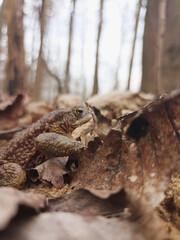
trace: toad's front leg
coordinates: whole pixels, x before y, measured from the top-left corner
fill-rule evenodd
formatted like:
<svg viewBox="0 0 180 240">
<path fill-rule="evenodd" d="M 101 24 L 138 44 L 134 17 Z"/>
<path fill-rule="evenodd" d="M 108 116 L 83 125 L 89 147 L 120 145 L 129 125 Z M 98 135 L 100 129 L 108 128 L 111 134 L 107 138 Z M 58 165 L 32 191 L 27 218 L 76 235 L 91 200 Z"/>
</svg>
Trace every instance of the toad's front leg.
<svg viewBox="0 0 180 240">
<path fill-rule="evenodd" d="M 71 138 L 66 136 L 54 133 L 44 133 L 39 135 L 39 136 L 35 138 L 35 145 L 37 150 L 48 159 L 49 157 L 49 160 L 45 162 L 33 169 L 28 172 L 28 176 L 33 182 L 37 181 L 37 179 L 45 183 L 46 182 L 53 184 L 54 187 L 58 188 L 62 188 L 64 185 L 64 180 L 63 175 L 67 173 L 66 168 L 62 162 L 61 164 L 61 160 L 64 161 L 64 158 L 58 158 L 68 156 L 72 154 L 77 151 L 83 147 L 82 143 Z"/>
<path fill-rule="evenodd" d="M 59 157 L 68 156 L 76 152 L 80 149 L 83 148 L 83 144 L 80 142 L 73 139 L 69 137 L 54 133 L 41 133 L 35 140 L 35 144 L 37 149 L 44 155 L 50 157 Z"/>
<path fill-rule="evenodd" d="M 4 160 L 0 160 L 0 186 L 10 186 L 20 188 L 23 186 L 26 180 L 26 173 L 19 164 L 11 162 Z"/>
</svg>

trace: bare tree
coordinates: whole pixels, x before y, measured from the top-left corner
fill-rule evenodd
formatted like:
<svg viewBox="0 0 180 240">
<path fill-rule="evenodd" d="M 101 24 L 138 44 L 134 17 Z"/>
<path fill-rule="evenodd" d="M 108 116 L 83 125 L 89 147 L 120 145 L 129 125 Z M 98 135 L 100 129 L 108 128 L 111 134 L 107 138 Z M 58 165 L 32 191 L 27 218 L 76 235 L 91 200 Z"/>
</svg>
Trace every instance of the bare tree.
<svg viewBox="0 0 180 240">
<path fill-rule="evenodd" d="M 36 30 L 37 26 L 39 23 L 39 6 L 36 6 L 34 2 L 32 2 L 33 6 L 33 15 L 31 16 L 32 26 L 32 36 L 31 53 L 31 63 L 29 67 L 28 78 L 28 87 L 27 92 L 31 95 L 34 89 L 34 85 L 36 77 L 37 63 L 37 55 L 34 56 L 34 55 L 36 52 L 36 45 L 37 41 L 36 37 Z M 39 53 L 38 51 L 38 55 L 39 57 Z"/>
<path fill-rule="evenodd" d="M 47 0 L 42 0 L 42 6 L 40 10 L 40 16 L 39 14 L 40 24 L 40 46 L 38 60 L 36 72 L 35 84 L 34 85 L 33 99 L 36 100 L 40 100 L 41 98 L 41 94 L 43 79 L 43 62 L 42 58 L 43 50 L 44 36 L 45 32 L 46 20 L 47 2 Z"/>
<path fill-rule="evenodd" d="M 69 35 L 68 48 L 68 52 L 66 65 L 65 76 L 64 87 L 64 91 L 65 93 L 69 93 L 70 77 L 70 72 L 71 56 L 72 45 L 73 37 L 73 28 L 74 18 L 76 3 L 77 0 L 72 0 L 73 4 L 73 9 L 70 16 L 69 31 Z"/>
<path fill-rule="evenodd" d="M 113 89 L 116 90 L 120 88 L 119 78 L 118 74 L 119 76 L 119 71 L 121 64 L 122 59 L 122 55 L 121 53 L 122 47 L 124 43 L 126 31 L 126 21 L 128 20 L 127 17 L 128 17 L 127 14 L 127 9 L 128 7 L 127 2 L 122 11 L 122 13 L 120 13 L 122 21 L 121 20 L 120 31 L 121 35 L 120 36 L 120 47 L 118 55 L 117 63 L 115 71 L 115 81 Z"/>
<path fill-rule="evenodd" d="M 180 18 L 180 0 L 173 0 L 169 1 L 165 0 L 152 0 L 148 1 L 145 22 L 144 38 L 143 47 L 143 66 L 142 83 L 141 90 L 147 92 L 160 93 L 171 90 L 179 85 L 180 81 L 180 57 L 179 53 L 180 47 L 180 30 L 179 26 Z"/>
<path fill-rule="evenodd" d="M 4 22 L 4 11 L 6 6 L 5 5 L 6 1 L 4 0 L 3 0 L 2 4 L 0 8 L 0 40 L 2 36 L 2 29 Z"/>
<path fill-rule="evenodd" d="M 95 70 L 94 75 L 94 81 L 92 95 L 94 95 L 98 93 L 99 89 L 98 78 L 99 62 L 99 48 L 101 35 L 103 19 L 103 10 L 104 0 L 100 0 L 99 18 L 98 33 L 97 39 L 96 52 Z"/>
<path fill-rule="evenodd" d="M 159 93 L 160 91 L 162 79 L 161 69 L 162 65 L 162 61 L 164 45 L 164 41 L 166 25 L 166 14 L 167 0 L 159 0 L 159 4 L 158 21 L 158 25 L 157 42 L 156 60 L 157 61 L 156 65 L 157 69 L 156 72 L 157 78 L 156 76 L 157 82 L 157 92 L 155 93 Z"/>
<path fill-rule="evenodd" d="M 84 100 L 85 100 L 87 91 L 86 88 L 86 81 L 84 71 L 84 62 L 85 58 L 84 60 L 85 40 L 85 35 L 86 31 L 85 33 L 86 21 L 86 17 L 84 13 L 83 15 L 83 19 L 82 30 L 81 35 L 82 33 L 82 38 L 81 53 L 81 82 L 83 87 L 82 98 Z"/>
<path fill-rule="evenodd" d="M 1 51 L 3 46 L 2 41 L 3 37 L 7 35 L 3 33 L 3 27 L 6 26 L 6 17 L 5 13 L 6 8 L 5 4 L 6 2 L 7 1 L 3 0 L 2 4 L 0 8 L 0 45 Z M 3 90 L 5 90 L 6 92 L 7 88 L 7 80 L 5 76 L 4 78 L 4 74 L 6 71 L 6 62 L 7 64 L 6 60 L 1 60 L 0 71 L 0 95 Z M 8 51 L 6 50 L 5 50 L 6 52 Z M 4 52 L 4 49 L 3 50 Z"/>
<path fill-rule="evenodd" d="M 140 12 L 142 4 L 142 0 L 139 0 L 138 5 L 136 16 L 135 26 L 134 33 L 134 37 L 132 47 L 131 57 L 130 61 L 129 70 L 128 83 L 127 87 L 128 91 L 130 89 L 130 85 L 132 70 L 133 63 L 134 57 L 135 48 L 137 35 L 139 20 L 140 16 Z"/>
<path fill-rule="evenodd" d="M 26 78 L 25 52 L 24 49 L 24 35 L 23 14 L 24 0 L 7 0 L 5 1 L 6 5 L 6 14 L 7 24 L 8 46 L 8 59 L 6 68 L 7 80 L 7 89 L 10 95 L 13 95 L 18 93 L 19 92 L 23 92 Z"/>
<path fill-rule="evenodd" d="M 157 92 L 156 79 L 155 68 L 156 70 L 156 47 L 157 39 L 158 23 L 157 25 L 158 19 L 158 13 L 159 1 L 156 0 L 152 0 L 147 2 L 147 7 L 145 19 L 145 24 L 143 40 L 143 54 L 142 59 L 143 57 L 142 66 L 142 77 L 141 90 L 145 92 L 153 92 L 153 93 Z"/>
</svg>

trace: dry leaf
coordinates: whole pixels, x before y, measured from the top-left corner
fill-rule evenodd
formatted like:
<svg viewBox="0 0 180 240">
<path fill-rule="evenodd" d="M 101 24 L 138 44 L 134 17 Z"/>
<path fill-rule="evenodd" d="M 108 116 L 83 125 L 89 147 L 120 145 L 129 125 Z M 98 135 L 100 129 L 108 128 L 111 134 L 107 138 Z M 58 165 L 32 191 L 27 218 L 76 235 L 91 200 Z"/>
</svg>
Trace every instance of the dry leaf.
<svg viewBox="0 0 180 240">
<path fill-rule="evenodd" d="M 47 161 L 28 171 L 28 176 L 33 182 L 37 182 L 35 181 L 39 180 L 43 182 L 50 183 L 55 187 L 59 189 L 63 188 L 64 184 L 64 180 L 63 175 L 67 174 L 67 169 L 66 171 L 65 165 L 67 161 L 67 157 L 59 157 L 61 158 L 56 158 L 50 159 Z"/>
<path fill-rule="evenodd" d="M 55 98 L 53 106 L 54 104 L 55 108 L 59 109 L 62 108 L 67 108 L 81 105 L 81 98 L 79 96 L 75 95 L 65 94 L 61 94 L 61 95 Z"/>
<path fill-rule="evenodd" d="M 90 98 L 87 102 L 90 106 L 97 108 L 101 113 L 103 116 L 109 119 L 115 119 L 123 115 L 123 114 L 131 112 L 136 110 L 148 103 L 154 99 L 154 96 L 151 94 L 137 93 L 133 93 L 128 91 L 126 92 L 121 92 L 116 91 L 101 95 L 96 95 Z"/>
<path fill-rule="evenodd" d="M 157 208 L 161 217 L 167 222 L 171 223 L 170 229 L 171 228 L 174 226 L 178 229 L 180 230 L 180 174 L 177 174 L 177 173 L 172 176 L 171 181 L 165 194 L 165 198 Z"/>
<path fill-rule="evenodd" d="M 164 191 L 166 188 L 173 169 L 179 165 L 180 159 L 179 127 L 180 125 L 180 93 L 177 91 L 169 95 L 164 95 L 142 109 L 119 119 L 119 124 L 115 129 L 111 129 L 100 145 L 96 138 L 92 145 L 96 145 L 96 152 L 90 148 L 79 154 L 76 157 L 79 163 L 79 167 L 76 173 L 72 175 L 72 181 L 71 185 L 77 188 L 85 188 L 93 191 L 95 190 L 97 195 L 101 196 L 104 190 L 111 192 L 124 188 L 128 191 L 134 193 L 153 207 L 157 206 L 164 196 Z"/>
<path fill-rule="evenodd" d="M 75 161 L 78 167 L 77 172 L 71 173 L 68 180 L 71 184 L 71 188 L 75 187 L 75 191 L 53 200 L 49 200 L 47 207 L 42 210 L 51 212 L 47 213 L 41 213 L 37 216 L 30 216 L 30 213 L 25 216 L 17 215 L 18 207 L 22 202 L 13 197 L 11 203 L 7 201 L 7 205 L 16 206 L 16 211 L 10 211 L 11 215 L 6 209 L 7 217 L 3 217 L 6 221 L 3 226 L 4 231 L 0 233 L 0 239 L 6 240 L 13 239 L 61 239 L 65 240 L 74 239 L 101 239 L 144 240 L 151 239 L 155 240 L 168 239 L 164 234 L 164 228 L 154 209 L 163 198 L 166 187 L 173 170 L 179 168 L 180 156 L 180 89 L 170 94 L 162 95 L 153 102 L 130 114 L 121 117 L 117 119 L 118 125 L 113 128 L 112 119 L 117 117 L 129 108 L 132 111 L 143 105 L 143 97 L 147 103 L 150 98 L 137 94 L 129 94 L 127 103 L 125 103 L 126 93 L 121 100 L 124 106 L 120 106 L 120 101 L 115 103 L 113 98 L 107 97 L 107 101 L 102 100 L 102 106 L 100 100 L 94 106 L 96 121 L 96 133 L 93 139 L 88 144 L 88 148 L 82 150 L 70 157 L 69 162 Z M 49 163 L 47 161 L 46 166 L 45 180 L 53 182 L 53 177 L 63 178 L 61 174 L 54 165 L 49 167 Z M 177 189 L 173 191 L 174 195 L 169 195 L 176 207 L 175 211 L 168 215 L 174 219 L 174 223 L 178 226 L 179 197 Z M 166 201 L 164 206 L 168 207 L 170 202 Z M 30 202 L 28 206 L 31 206 L 31 198 L 27 195 Z M 15 219 L 11 221 L 12 217 L 16 215 Z M 5 206 L 0 202 L 0 206 Z M 106 102 L 107 107 L 103 106 Z"/>
<path fill-rule="evenodd" d="M 33 213 L 45 207 L 45 199 L 43 195 L 31 193 L 25 193 L 13 188 L 9 187 L 1 187 L 0 190 L 0 231 L 4 230 L 8 225 L 13 218 L 17 215 L 20 209 L 20 207 L 25 207 L 28 209 L 31 209 L 32 214 Z M 25 208 L 24 209 L 26 212 Z"/>
<path fill-rule="evenodd" d="M 23 239 L 30 240 L 48 240 L 50 239 L 57 240 L 61 239 L 66 240 L 78 239 L 79 240 L 90 240 L 94 239 L 103 240 L 115 239 L 128 240 L 156 240 L 165 239 L 163 234 L 160 229 L 156 228 L 155 226 L 146 234 L 144 230 L 146 227 L 147 222 L 143 225 L 139 225 L 132 221 L 121 220 L 116 218 L 112 219 L 108 219 L 103 217 L 97 216 L 82 216 L 77 214 L 62 212 L 55 213 L 41 213 L 40 215 L 24 219 L 17 219 L 13 222 L 8 229 L 0 234 L 0 238 L 4 240 L 14 239 L 23 240 Z"/>
<path fill-rule="evenodd" d="M 18 123 L 20 126 L 25 125 L 27 125 L 35 122 L 45 115 L 46 114 L 47 114 L 51 111 L 55 110 L 50 104 L 42 102 L 29 102 L 25 107 L 25 115 L 21 118 L 20 118 Z"/>
<path fill-rule="evenodd" d="M 28 102 L 27 98 L 25 95 L 19 94 L 10 102 L 8 100 L 8 104 L 5 104 L 4 102 L 0 104 L 0 130 L 4 130 L 9 129 L 16 127 L 17 127 L 18 119 L 23 115 L 24 111 L 25 104 Z"/>
<path fill-rule="evenodd" d="M 125 207 L 128 207 L 128 203 L 129 203 L 125 193 L 123 190 L 104 199 L 98 197 L 93 194 L 87 190 L 81 189 L 73 192 L 69 194 L 56 199 L 53 199 L 49 200 L 47 210 L 50 211 L 60 211 L 76 213 L 86 215 L 98 215 L 109 216 L 113 214 L 117 214 L 118 215 L 121 211 L 122 212 Z"/>
</svg>

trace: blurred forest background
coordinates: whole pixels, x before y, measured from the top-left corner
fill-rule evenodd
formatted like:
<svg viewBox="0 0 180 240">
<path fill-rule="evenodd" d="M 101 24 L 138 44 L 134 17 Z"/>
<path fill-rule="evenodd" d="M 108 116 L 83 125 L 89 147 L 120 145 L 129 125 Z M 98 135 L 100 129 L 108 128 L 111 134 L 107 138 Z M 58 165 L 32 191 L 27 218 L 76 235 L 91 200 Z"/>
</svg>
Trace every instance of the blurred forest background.
<svg viewBox="0 0 180 240">
<path fill-rule="evenodd" d="M 105 93 L 115 89 L 122 91 L 126 90 L 150 92 L 157 94 L 176 88 L 180 82 L 180 0 L 57 0 L 0 0 L 0 94 L 16 95 L 23 92 L 32 96 L 34 100 L 42 100 L 51 101 L 56 96 L 63 93 L 79 94 L 83 100 L 95 94 Z"/>
</svg>

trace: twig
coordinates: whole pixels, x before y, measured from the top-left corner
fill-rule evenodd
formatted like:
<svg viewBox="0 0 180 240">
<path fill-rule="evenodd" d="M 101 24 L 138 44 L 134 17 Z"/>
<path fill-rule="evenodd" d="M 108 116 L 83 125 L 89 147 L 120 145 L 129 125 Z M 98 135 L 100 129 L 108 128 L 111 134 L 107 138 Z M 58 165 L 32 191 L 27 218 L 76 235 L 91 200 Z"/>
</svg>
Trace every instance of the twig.
<svg viewBox="0 0 180 240">
<path fill-rule="evenodd" d="M 47 63 L 44 58 L 42 58 L 42 62 L 44 66 L 45 69 L 50 76 L 55 79 L 58 85 L 58 93 L 62 93 L 63 92 L 61 83 L 61 79 L 54 73 L 51 71 Z"/>
<path fill-rule="evenodd" d="M 7 140 L 11 139 L 14 135 L 14 134 L 27 128 L 27 127 L 30 125 L 26 126 L 14 128 L 10 130 L 1 130 L 0 133 L 0 140 L 6 139 Z"/>
<path fill-rule="evenodd" d="M 93 87 L 92 96 L 96 94 L 98 94 L 99 88 L 98 84 L 99 85 L 98 81 L 99 82 L 98 78 L 99 64 L 99 48 L 101 35 L 103 20 L 103 10 L 104 0 L 102 0 L 100 1 L 99 18 L 98 34 L 97 39 L 96 52 L 96 56 L 95 69 L 94 78 L 94 82 Z"/>
<path fill-rule="evenodd" d="M 131 78 L 132 69 L 134 57 L 135 48 L 137 35 L 138 25 L 139 24 L 140 12 L 142 4 L 142 0 L 139 0 L 138 8 L 136 16 L 135 28 L 134 32 L 134 36 L 132 48 L 132 52 L 130 61 L 129 72 L 128 81 L 127 90 L 131 89 L 130 88 L 130 84 Z"/>
</svg>

